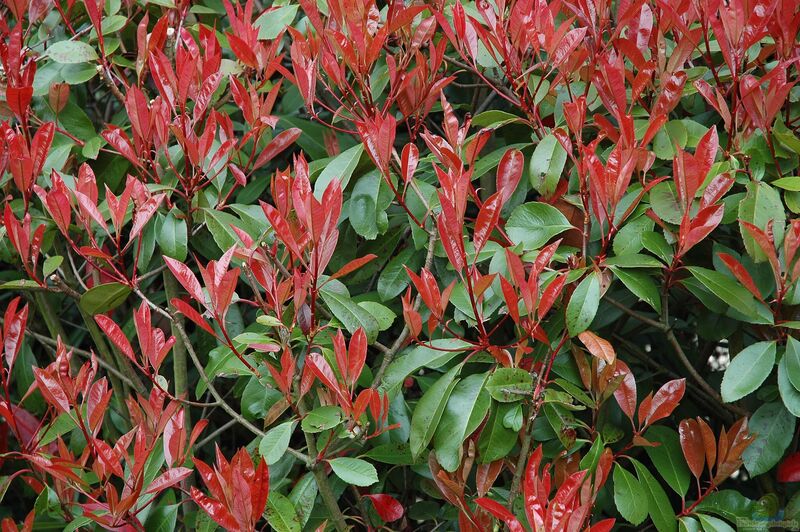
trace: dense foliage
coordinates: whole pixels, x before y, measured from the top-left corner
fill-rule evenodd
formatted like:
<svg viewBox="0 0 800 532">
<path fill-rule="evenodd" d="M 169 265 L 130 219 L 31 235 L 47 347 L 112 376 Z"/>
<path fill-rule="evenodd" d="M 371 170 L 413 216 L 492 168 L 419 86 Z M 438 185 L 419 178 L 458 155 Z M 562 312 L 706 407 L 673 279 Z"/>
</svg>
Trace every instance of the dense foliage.
<svg viewBox="0 0 800 532">
<path fill-rule="evenodd" d="M 589 531 L 642 528 L 718 531 L 800 526 L 798 428 L 800 404 L 800 90 L 798 82 L 800 3 L 796 0 L 486 0 L 468 1 L 276 0 L 269 7 L 256 0 L 5 0 L 0 9 L 0 115 L 1 259 L 0 485 L 2 529 L 241 530 L 387 529 Z"/>
</svg>

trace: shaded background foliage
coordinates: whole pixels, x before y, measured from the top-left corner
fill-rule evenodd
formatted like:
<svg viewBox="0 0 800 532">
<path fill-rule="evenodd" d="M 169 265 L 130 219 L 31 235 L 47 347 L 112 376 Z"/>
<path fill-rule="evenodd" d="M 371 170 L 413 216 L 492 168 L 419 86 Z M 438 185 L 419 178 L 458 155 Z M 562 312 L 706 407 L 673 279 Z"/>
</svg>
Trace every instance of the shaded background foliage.
<svg viewBox="0 0 800 532">
<path fill-rule="evenodd" d="M 641 527 L 668 530 L 764 529 L 771 521 L 800 519 L 798 431 L 800 408 L 799 287 L 800 219 L 798 45 L 800 6 L 796 0 L 624 0 L 375 3 L 368 0 L 283 2 L 5 0 L 0 9 L 0 182 L 4 195 L 0 245 L 3 355 L 0 438 L 3 529 L 228 530 L 413 529 L 609 530 Z"/>
</svg>

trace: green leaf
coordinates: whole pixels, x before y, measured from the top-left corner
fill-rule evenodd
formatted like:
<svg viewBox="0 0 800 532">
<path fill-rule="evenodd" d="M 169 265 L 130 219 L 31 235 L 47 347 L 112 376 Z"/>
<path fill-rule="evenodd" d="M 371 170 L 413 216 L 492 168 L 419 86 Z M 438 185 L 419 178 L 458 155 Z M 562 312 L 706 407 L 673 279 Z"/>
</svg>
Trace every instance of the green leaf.
<svg viewBox="0 0 800 532">
<path fill-rule="evenodd" d="M 412 456 L 419 457 L 433 437 L 447 404 L 448 399 L 456 384 L 456 377 L 461 369 L 461 365 L 456 365 L 452 369 L 442 376 L 424 393 L 415 406 L 411 420 L 410 445 Z"/>
<path fill-rule="evenodd" d="M 294 4 L 290 4 L 265 11 L 261 16 L 256 19 L 254 25 L 258 30 L 258 40 L 273 40 L 293 22 L 297 11 L 298 5 Z"/>
<path fill-rule="evenodd" d="M 648 255 L 636 253 L 632 253 L 630 254 L 620 255 L 606 259 L 605 264 L 609 266 L 615 266 L 621 268 L 663 268 L 664 266 L 660 261 Z"/>
<path fill-rule="evenodd" d="M 489 378 L 486 384 L 486 388 L 492 398 L 500 402 L 514 402 L 522 400 L 531 395 L 533 391 L 533 378 L 529 372 L 520 368 L 497 368 Z"/>
<path fill-rule="evenodd" d="M 757 323 L 772 323 L 773 319 L 769 313 L 757 311 L 762 305 L 756 301 L 750 292 L 735 280 L 720 272 L 700 267 L 690 266 L 686 268 L 701 284 L 721 301 L 740 312 L 747 313 L 747 316 L 758 320 Z"/>
<path fill-rule="evenodd" d="M 92 316 L 110 311 L 122 304 L 131 292 L 131 288 L 121 283 L 113 282 L 95 286 L 82 294 L 79 303 L 83 311 Z"/>
<path fill-rule="evenodd" d="M 343 190 L 346 188 L 353 173 L 363 153 L 363 144 L 360 143 L 342 152 L 327 163 L 314 184 L 314 193 L 317 198 L 321 199 L 324 192 L 330 182 L 334 179 L 338 179 Z"/>
<path fill-rule="evenodd" d="M 342 410 L 337 406 L 320 406 L 307 413 L 301 423 L 301 427 L 304 432 L 311 433 L 316 433 L 331 429 L 337 426 L 342 420 Z"/>
<path fill-rule="evenodd" d="M 378 462 L 396 465 L 413 465 L 415 462 L 410 450 L 410 446 L 406 443 L 387 443 L 375 447 L 364 454 L 364 457 Z"/>
<path fill-rule="evenodd" d="M 654 227 L 654 221 L 647 216 L 642 215 L 625 223 L 614 238 L 612 248 L 615 255 L 620 256 L 626 256 L 632 254 L 638 254 L 644 246 L 643 237 L 645 233 L 652 232 Z"/>
<path fill-rule="evenodd" d="M 152 509 L 148 515 L 144 525 L 147 532 L 170 532 L 176 530 L 178 512 L 181 505 L 177 504 L 164 505 L 162 504 Z"/>
<path fill-rule="evenodd" d="M 359 458 L 340 457 L 328 461 L 334 472 L 341 480 L 349 484 L 365 487 L 374 484 L 378 481 L 377 472 L 374 466 L 368 462 Z"/>
<path fill-rule="evenodd" d="M 486 127 L 496 129 L 505 125 L 516 122 L 521 121 L 520 117 L 504 111 L 498 110 L 489 110 L 484 112 L 480 113 L 473 117 L 471 124 L 477 127 Z"/>
<path fill-rule="evenodd" d="M 167 214 L 162 223 L 157 240 L 162 253 L 167 256 L 180 261 L 185 261 L 188 253 L 188 239 L 187 228 L 185 220 L 177 217 L 175 214 L 175 208 Z"/>
<path fill-rule="evenodd" d="M 354 333 L 360 326 L 364 329 L 369 343 L 374 342 L 377 338 L 379 330 L 379 326 L 377 320 L 365 309 L 361 307 L 351 299 L 346 290 L 337 289 L 336 286 L 345 286 L 340 284 L 336 285 L 332 282 L 328 282 L 320 291 L 323 300 L 337 320 L 339 320 L 350 333 Z"/>
<path fill-rule="evenodd" d="M 720 519 L 715 517 L 702 514 L 696 514 L 702 525 L 704 532 L 734 532 L 734 528 L 729 525 Z"/>
<path fill-rule="evenodd" d="M 378 200 L 382 178 L 377 172 L 368 172 L 357 181 L 348 204 L 348 218 L 351 225 L 357 234 L 368 240 L 374 240 L 380 232 L 378 225 Z"/>
<path fill-rule="evenodd" d="M 646 231 L 642 234 L 641 238 L 644 248 L 660 258 L 664 263 L 669 264 L 672 262 L 674 254 L 672 246 L 667 242 L 663 234 L 652 231 Z"/>
<path fill-rule="evenodd" d="M 433 339 L 429 346 L 423 345 L 415 347 L 406 355 L 401 356 L 394 360 L 387 368 L 381 386 L 387 393 L 391 393 L 401 385 L 406 377 L 424 367 L 435 369 L 440 367 L 468 349 L 472 345 L 463 340 L 453 338 Z"/>
<path fill-rule="evenodd" d="M 756 503 L 735 490 L 729 489 L 711 493 L 701 502 L 696 506 L 695 510 L 706 513 L 712 513 L 734 522 L 739 518 L 752 518 L 756 505 Z"/>
<path fill-rule="evenodd" d="M 650 441 L 660 443 L 655 447 L 645 447 L 646 452 L 660 474 L 671 488 L 683 498 L 688 491 L 690 482 L 690 472 L 683 456 L 678 434 L 670 428 L 662 426 L 653 426 L 645 434 L 645 438 Z"/>
<path fill-rule="evenodd" d="M 303 528 L 299 517 L 291 501 L 285 496 L 275 491 L 271 491 L 268 496 L 267 506 L 265 513 L 266 518 L 272 529 L 278 532 L 300 532 Z"/>
<path fill-rule="evenodd" d="M 477 427 L 483 420 L 490 406 L 490 398 L 484 387 L 489 374 L 475 374 L 467 377 L 456 384 L 448 400 L 440 421 L 434 435 L 434 447 L 437 459 L 444 469 L 451 472 L 456 470 L 460 466 L 463 442 Z"/>
<path fill-rule="evenodd" d="M 778 365 L 777 377 L 779 392 L 784 405 L 795 417 L 800 417 L 800 393 L 790 381 L 787 368 L 787 357 L 785 354 L 781 359 Z"/>
<path fill-rule="evenodd" d="M 644 465 L 634 459 L 630 459 L 636 470 L 639 481 L 643 488 L 647 498 L 648 512 L 658 532 L 673 532 L 677 530 L 677 521 L 668 497 L 662 487 L 655 478 Z"/>
<path fill-rule="evenodd" d="M 679 527 L 679 532 L 702 532 L 702 529 L 698 521 L 692 517 L 686 516 L 680 518 L 678 523 Z"/>
<path fill-rule="evenodd" d="M 357 304 L 367 311 L 375 319 L 378 324 L 379 331 L 384 331 L 390 328 L 396 318 L 396 314 L 388 307 L 380 303 L 372 301 L 361 301 Z"/>
<path fill-rule="evenodd" d="M 54 272 L 58 269 L 63 261 L 63 256 L 57 255 L 55 256 L 51 256 L 46 259 L 43 264 L 43 269 L 42 274 L 44 278 L 48 277 Z"/>
<path fill-rule="evenodd" d="M 634 525 L 638 525 L 642 523 L 647 516 L 648 512 L 647 498 L 641 496 L 642 492 L 642 487 L 637 478 L 617 463 L 614 468 L 613 473 L 614 501 L 617 509 L 624 519 Z"/>
<path fill-rule="evenodd" d="M 537 145 L 534 151 L 530 162 L 529 171 L 529 176 L 532 187 L 545 197 L 550 196 L 555 190 L 557 186 L 565 165 L 567 157 L 567 153 L 555 136 L 551 133 L 542 138 Z"/>
<path fill-rule="evenodd" d="M 514 447 L 516 443 L 518 434 L 514 431 L 506 427 L 504 423 L 505 418 L 511 410 L 515 409 L 517 405 L 513 403 L 494 403 L 491 409 L 490 416 L 481 432 L 478 442 L 478 449 L 481 463 L 489 463 L 504 458 Z"/>
<path fill-rule="evenodd" d="M 55 418 L 55 421 L 47 425 L 40 430 L 37 436 L 37 441 L 40 446 L 45 446 L 54 441 L 59 437 L 72 430 L 78 427 L 69 412 L 63 412 Z"/>
<path fill-rule="evenodd" d="M 629 271 L 619 267 L 611 267 L 610 269 L 630 291 L 640 299 L 646 302 L 657 312 L 661 313 L 661 301 L 658 289 L 655 283 L 651 277 L 644 273 L 636 271 Z"/>
<path fill-rule="evenodd" d="M 755 391 L 771 373 L 775 362 L 776 350 L 775 341 L 763 341 L 748 346 L 735 356 L 725 371 L 721 385 L 721 397 L 726 402 L 735 401 Z"/>
<path fill-rule="evenodd" d="M 98 56 L 94 48 L 90 45 L 80 41 L 70 40 L 53 43 L 47 50 L 46 54 L 54 61 L 61 64 L 67 64 L 84 63 L 97 60 Z"/>
<path fill-rule="evenodd" d="M 269 466 L 276 463 L 287 451 L 293 431 L 295 427 L 295 421 L 287 421 L 270 429 L 261 440 L 259 444 L 259 453 L 264 459 Z"/>
<path fill-rule="evenodd" d="M 753 477 L 770 471 L 779 461 L 790 444 L 794 433 L 795 425 L 795 417 L 779 402 L 771 402 L 763 405 L 757 409 L 748 422 L 748 429 L 757 436 L 752 444 L 745 450 L 742 456 L 746 469 Z"/>
<path fill-rule="evenodd" d="M 788 336 L 785 353 L 784 357 L 786 361 L 786 367 L 788 379 L 796 389 L 800 390 L 800 342 L 792 336 Z"/>
<path fill-rule="evenodd" d="M 778 187 L 784 190 L 793 191 L 795 192 L 800 191 L 800 176 L 790 176 L 788 177 L 784 177 L 771 182 L 771 185 Z"/>
<path fill-rule="evenodd" d="M 745 198 L 739 204 L 738 219 L 751 223 L 765 231 L 769 221 L 773 222 L 772 226 L 775 242 L 779 243 L 783 240 L 784 228 L 786 220 L 786 213 L 778 192 L 765 182 L 748 182 Z M 741 235 L 748 254 L 757 262 L 762 262 L 766 260 L 766 256 L 746 229 L 740 224 Z"/>
<path fill-rule="evenodd" d="M 555 236 L 568 230 L 574 229 L 565 216 L 553 206 L 538 202 L 531 202 L 520 205 L 514 209 L 506 224 L 506 231 L 511 240 L 516 244 L 523 244 L 525 250 L 532 250 L 540 248 Z"/>
<path fill-rule="evenodd" d="M 651 207 L 657 216 L 664 221 L 676 225 L 680 224 L 683 216 L 683 207 L 677 196 L 674 184 L 671 180 L 669 181 L 663 181 L 655 185 L 651 190 L 649 194 Z"/>
<path fill-rule="evenodd" d="M 598 276 L 592 273 L 582 280 L 573 293 L 566 308 L 566 320 L 568 331 L 571 336 L 576 336 L 587 329 L 591 324 L 596 314 L 600 300 L 600 284 Z"/>
<path fill-rule="evenodd" d="M 288 497 L 294 507 L 299 519 L 301 526 L 305 526 L 311 516 L 314 506 L 318 491 L 316 481 L 312 473 L 306 473 L 294 486 Z"/>
<path fill-rule="evenodd" d="M 235 226 L 241 229 L 245 229 L 240 219 L 228 213 L 208 208 L 202 210 L 205 223 L 215 242 L 221 251 L 226 251 L 241 241 L 238 236 L 230 226 Z"/>
<path fill-rule="evenodd" d="M 423 260 L 422 254 L 417 252 L 412 246 L 404 249 L 397 254 L 388 262 L 379 275 L 377 286 L 378 294 L 382 301 L 387 301 L 393 299 L 402 293 L 408 285 L 410 280 L 405 268 L 406 267 L 415 272 L 422 266 Z"/>
</svg>

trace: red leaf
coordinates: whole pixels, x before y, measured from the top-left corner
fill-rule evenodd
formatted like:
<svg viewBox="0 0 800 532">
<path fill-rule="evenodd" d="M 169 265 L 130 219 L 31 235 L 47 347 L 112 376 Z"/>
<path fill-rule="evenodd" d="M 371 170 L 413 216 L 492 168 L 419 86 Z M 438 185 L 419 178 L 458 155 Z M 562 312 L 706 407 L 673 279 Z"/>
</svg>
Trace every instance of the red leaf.
<svg viewBox="0 0 800 532">
<path fill-rule="evenodd" d="M 173 307 L 179 312 L 188 318 L 197 325 L 213 336 L 217 336 L 216 335 L 213 329 L 205 320 L 200 313 L 199 313 L 188 303 L 178 298 L 173 298 L 170 302 Z"/>
<path fill-rule="evenodd" d="M 363 496 L 369 498 L 372 502 L 376 510 L 383 521 L 388 522 L 396 521 L 402 517 L 404 513 L 404 509 L 401 503 L 391 496 L 387 494 L 367 494 Z"/>
<path fill-rule="evenodd" d="M 205 306 L 205 298 L 203 294 L 202 289 L 196 276 L 187 265 L 177 260 L 170 257 L 164 256 L 164 259 L 168 267 L 175 277 L 181 284 L 195 301 Z"/>
<path fill-rule="evenodd" d="M 153 481 L 144 493 L 147 494 L 157 494 L 166 489 L 178 483 L 193 473 L 192 469 L 184 467 L 177 467 L 168 469 Z"/>
<path fill-rule="evenodd" d="M 401 175 L 406 183 L 412 180 L 419 161 L 419 151 L 415 144 L 409 143 L 403 149 L 401 157 Z"/>
<path fill-rule="evenodd" d="M 612 345 L 606 340 L 589 331 L 584 331 L 577 336 L 590 353 L 597 358 L 603 360 L 609 364 L 613 363 L 616 358 L 616 354 Z"/>
<path fill-rule="evenodd" d="M 664 384 L 656 393 L 653 397 L 646 419 L 646 423 L 649 424 L 669 416 L 678 405 L 685 392 L 685 379 L 675 379 Z"/>
<path fill-rule="evenodd" d="M 777 477 L 778 481 L 786 483 L 791 482 L 796 482 L 800 481 L 800 452 L 795 452 L 783 460 L 778 466 Z"/>
<path fill-rule="evenodd" d="M 491 499 L 482 496 L 475 501 L 479 506 L 486 510 L 498 519 L 502 520 L 508 527 L 511 532 L 525 532 L 524 528 L 513 514 L 501 504 Z"/>
<path fill-rule="evenodd" d="M 377 255 L 372 254 L 368 254 L 364 256 L 350 261 L 341 268 L 328 279 L 336 279 L 345 276 L 354 271 L 360 268 L 366 264 L 377 258 Z"/>
<path fill-rule="evenodd" d="M 685 419 L 680 422 L 679 426 L 680 444 L 690 470 L 695 477 L 699 479 L 704 469 L 705 462 L 706 458 L 705 453 L 703 439 L 698 422 L 692 419 Z"/>
<path fill-rule="evenodd" d="M 475 223 L 475 229 L 473 239 L 476 255 L 480 252 L 498 223 L 502 206 L 502 199 L 501 192 L 497 192 L 490 197 L 483 205 L 480 210 Z"/>
<path fill-rule="evenodd" d="M 614 391 L 614 396 L 624 414 L 633 422 L 634 413 L 636 409 L 637 399 L 637 388 L 635 378 L 627 366 L 622 361 L 617 360 L 617 372 L 624 375 L 623 379 L 620 383 L 619 387 Z"/>
<path fill-rule="evenodd" d="M 741 263 L 732 256 L 723 252 L 718 252 L 718 256 L 732 272 L 739 282 L 759 300 L 763 300 L 761 295 L 754 281 L 748 272 Z"/>
<path fill-rule="evenodd" d="M 219 525 L 228 530 L 239 530 L 239 524 L 234 517 L 222 503 L 205 495 L 195 487 L 191 487 L 191 496 L 195 503 Z"/>
<path fill-rule="evenodd" d="M 10 303 L 5 312 L 5 320 L 3 326 L 3 333 L 2 338 L 4 354 L 9 373 L 13 367 L 22 344 L 22 337 L 26 328 L 29 308 L 27 304 L 18 312 L 18 306 L 21 300 L 20 297 L 16 297 Z"/>
<path fill-rule="evenodd" d="M 94 317 L 98 325 L 119 350 L 132 361 L 138 365 L 132 346 L 121 329 L 112 319 L 107 316 L 102 314 L 99 314 Z"/>
<path fill-rule="evenodd" d="M 501 198 L 500 205 L 504 205 L 513 194 L 519 183 L 523 171 L 524 161 L 524 157 L 521 151 L 516 149 L 511 149 L 505 152 L 498 165 L 496 189 Z"/>
<path fill-rule="evenodd" d="M 302 132 L 299 128 L 291 128 L 282 132 L 273 138 L 259 155 L 253 167 L 253 170 L 261 167 L 282 152 L 297 140 Z"/>
</svg>

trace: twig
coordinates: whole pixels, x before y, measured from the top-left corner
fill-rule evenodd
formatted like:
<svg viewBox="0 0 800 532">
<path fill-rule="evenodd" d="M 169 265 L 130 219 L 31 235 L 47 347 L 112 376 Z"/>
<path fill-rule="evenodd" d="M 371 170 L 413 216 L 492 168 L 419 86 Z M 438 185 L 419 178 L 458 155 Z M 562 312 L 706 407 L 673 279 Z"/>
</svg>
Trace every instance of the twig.
<svg viewBox="0 0 800 532">
<path fill-rule="evenodd" d="M 371 387 L 372 389 L 376 389 L 380 384 L 387 368 L 398 352 L 403 346 L 410 333 L 409 325 L 404 325 L 404 328 L 391 347 L 387 348 L 381 344 L 379 348 L 384 352 L 384 356 L 380 366 L 375 375 Z M 424 267 L 428 269 L 431 267 L 434 255 L 434 246 L 436 239 L 436 233 L 432 230 L 429 236 L 427 253 Z M 418 309 L 421 303 L 421 296 L 418 294 L 414 302 L 414 310 Z"/>
<path fill-rule="evenodd" d="M 100 367 L 112 374 L 121 381 L 134 388 L 133 382 L 123 373 L 118 370 L 102 359 L 95 357 Z M 58 342 L 49 337 L 27 330 L 25 332 L 26 335 L 47 346 L 53 348 L 57 347 Z M 66 344 L 62 341 L 62 343 L 68 351 L 72 351 L 74 353 L 87 359 L 91 359 L 94 354 L 89 351 Z M 4 323 L 3 318 L 0 318 L 0 324 Z"/>
<path fill-rule="evenodd" d="M 137 288 L 133 290 L 137 296 L 155 311 L 171 321 L 183 342 L 192 361 L 205 385 L 220 407 L 239 424 L 257 436 L 264 437 L 265 433 L 246 419 L 224 401 L 225 400 L 205 373 L 203 366 L 199 359 L 183 326 L 175 317 L 172 313 L 156 305 L 144 294 Z M 310 462 L 310 457 L 289 447 L 288 452 L 307 464 Z"/>
<path fill-rule="evenodd" d="M 718 404 L 733 413 L 740 416 L 749 416 L 748 411 L 734 404 L 724 402 L 721 397 L 697 371 L 685 353 L 672 329 L 668 324 L 668 312 L 665 301 L 661 303 L 664 310 L 661 317 L 661 321 L 656 321 L 641 314 L 610 298 L 606 297 L 604 299 L 614 306 L 635 319 L 660 331 L 664 334 L 668 342 L 689 375 L 704 392 Z"/>
</svg>

